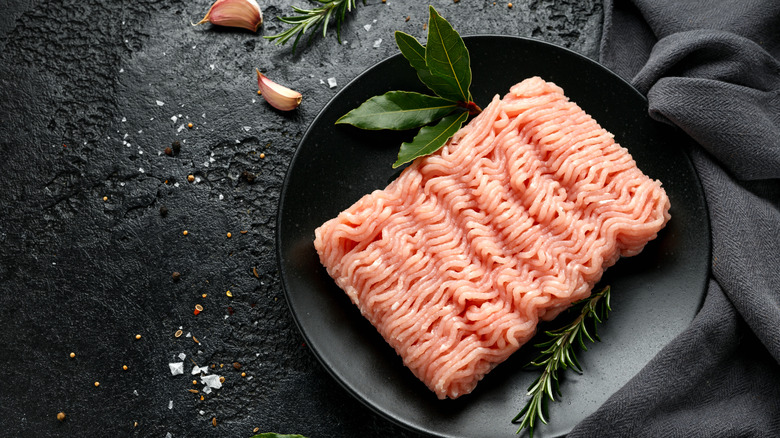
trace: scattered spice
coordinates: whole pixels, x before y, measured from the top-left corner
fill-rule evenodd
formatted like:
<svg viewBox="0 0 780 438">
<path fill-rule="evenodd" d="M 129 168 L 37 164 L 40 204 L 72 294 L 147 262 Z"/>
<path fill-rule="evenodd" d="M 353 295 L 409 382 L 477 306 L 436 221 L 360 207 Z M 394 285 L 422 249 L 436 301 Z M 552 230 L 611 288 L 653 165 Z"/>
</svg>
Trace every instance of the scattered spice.
<svg viewBox="0 0 780 438">
<path fill-rule="evenodd" d="M 185 236 L 189 235 L 188 234 L 188 231 L 186 230 L 185 230 L 181 233 Z"/>
<path fill-rule="evenodd" d="M 164 149 L 164 153 L 169 156 L 171 156 L 173 155 L 173 151 L 171 147 L 167 147 Z"/>
<path fill-rule="evenodd" d="M 141 334 L 136 334 L 135 337 L 136 341 L 137 340 L 141 339 Z"/>
<path fill-rule="evenodd" d="M 100 384 L 99 381 L 95 381 L 97 382 L 94 382 L 94 386 L 97 387 L 99 387 Z"/>
<path fill-rule="evenodd" d="M 254 268 L 253 266 L 252 271 L 253 271 L 253 275 L 257 278 L 259 278 L 259 275 L 255 266 Z"/>
<path fill-rule="evenodd" d="M 248 183 L 253 183 L 256 178 L 256 176 L 252 173 L 245 170 L 244 170 L 241 175 Z"/>
<path fill-rule="evenodd" d="M 102 198 L 104 202 L 108 201 L 108 197 L 106 196 L 105 196 Z"/>
<path fill-rule="evenodd" d="M 259 427 L 255 427 L 253 430 L 253 433 L 257 433 L 258 432 L 260 428 Z"/>
<path fill-rule="evenodd" d="M 196 339 L 193 335 L 192 337 L 193 341 L 199 344 L 200 344 L 200 341 Z"/>
<path fill-rule="evenodd" d="M 59 412 L 56 417 L 58 421 L 64 421 L 66 417 L 66 414 L 63 412 Z"/>
<path fill-rule="evenodd" d="M 224 366 L 224 364 L 220 364 L 220 368 L 223 368 Z"/>
<path fill-rule="evenodd" d="M 248 231 L 246 230 L 242 230 L 241 229 L 240 234 L 247 234 Z"/>
<path fill-rule="evenodd" d="M 177 338 L 179 338 L 181 335 L 182 337 L 183 331 L 180 329 L 176 331 L 174 335 Z"/>
<path fill-rule="evenodd" d="M 242 377 L 246 377 L 246 372 L 242 372 L 241 375 Z"/>
<path fill-rule="evenodd" d="M 122 367 L 124 371 L 128 370 L 128 366 L 127 365 L 123 365 Z"/>
<path fill-rule="evenodd" d="M 266 157 L 265 153 L 262 153 L 258 156 L 262 159 L 264 159 Z"/>
<path fill-rule="evenodd" d="M 134 423 L 134 427 L 137 427 L 138 426 L 138 422 L 136 420 Z"/>
<path fill-rule="evenodd" d="M 225 378 L 224 376 L 220 376 L 219 379 L 220 383 L 224 383 L 225 382 Z"/>
<path fill-rule="evenodd" d="M 226 234 L 227 238 L 231 238 L 232 237 L 232 233 L 230 232 L 229 232 Z"/>
<path fill-rule="evenodd" d="M 507 6 L 509 6 L 507 7 L 511 9 L 513 6 L 514 5 L 510 2 L 510 4 L 509 2 Z"/>
<path fill-rule="evenodd" d="M 200 397 L 201 402 L 202 401 L 206 398 L 202 395 Z"/>
<path fill-rule="evenodd" d="M 216 417 L 213 417 L 212 420 L 212 424 L 215 428 L 217 425 L 217 421 Z"/>
<path fill-rule="evenodd" d="M 188 391 L 194 394 L 200 393 L 199 392 L 199 391 L 195 389 L 189 389 Z"/>
<path fill-rule="evenodd" d="M 410 16 L 407 16 L 405 20 L 406 22 L 410 21 L 411 16 L 410 18 Z"/>
<path fill-rule="evenodd" d="M 262 90 L 258 90 L 257 93 L 258 95 L 262 95 Z"/>
<path fill-rule="evenodd" d="M 198 304 L 196 304 L 195 307 L 195 309 L 202 312 L 204 309 L 202 305 Z"/>
<path fill-rule="evenodd" d="M 187 124 L 188 128 L 192 128 L 193 126 L 193 122 L 192 124 L 191 122 Z"/>
<path fill-rule="evenodd" d="M 193 182 L 195 179 L 194 175 L 191 174 L 187 176 L 187 180 L 190 182 Z"/>
<path fill-rule="evenodd" d="M 176 271 L 172 273 L 172 277 L 173 281 L 179 281 L 181 277 L 181 276 L 180 272 Z"/>
<path fill-rule="evenodd" d="M 179 153 L 181 149 L 181 145 L 180 141 L 176 140 L 177 141 L 172 142 L 172 148 L 174 153 L 177 154 Z"/>
<path fill-rule="evenodd" d="M 160 207 L 159 212 L 162 217 L 166 217 L 168 213 L 168 208 L 164 205 Z"/>
<path fill-rule="evenodd" d="M 243 366 L 238 362 L 234 362 L 233 365 L 234 369 L 238 370 Z"/>
<path fill-rule="evenodd" d="M 227 293 L 226 294 L 227 296 L 232 298 L 233 296 L 232 292 L 229 290 L 225 292 Z"/>
<path fill-rule="evenodd" d="M 70 358 L 75 358 L 75 356 L 76 356 L 74 352 L 71 352 L 69 355 Z"/>
<path fill-rule="evenodd" d="M 215 364 L 211 364 L 211 368 L 214 369 L 216 365 Z"/>
<path fill-rule="evenodd" d="M 207 296 L 207 295 L 205 292 L 203 295 L 202 293 L 202 298 L 206 298 Z"/>
<path fill-rule="evenodd" d="M 192 383 L 193 385 L 197 385 L 197 380 L 193 380 Z"/>
<path fill-rule="evenodd" d="M 234 313 L 234 309 L 232 307 L 228 307 L 227 309 L 229 314 L 232 316 Z"/>
</svg>

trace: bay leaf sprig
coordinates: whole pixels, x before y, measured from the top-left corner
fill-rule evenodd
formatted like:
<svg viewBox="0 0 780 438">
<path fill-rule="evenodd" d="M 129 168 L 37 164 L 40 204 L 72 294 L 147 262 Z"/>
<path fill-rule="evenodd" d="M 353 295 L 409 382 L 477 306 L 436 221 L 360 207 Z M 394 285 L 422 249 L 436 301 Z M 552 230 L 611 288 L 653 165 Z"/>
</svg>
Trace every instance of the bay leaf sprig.
<svg viewBox="0 0 780 438">
<path fill-rule="evenodd" d="M 396 168 L 417 158 L 437 151 L 458 131 L 470 115 L 478 114 L 482 110 L 473 101 L 470 89 L 472 77 L 469 52 L 457 31 L 433 7 L 429 6 L 427 42 L 424 46 L 413 36 L 399 31 L 395 31 L 395 39 L 401 53 L 415 70 L 419 79 L 434 95 L 405 91 L 391 91 L 379 96 L 374 96 L 336 121 L 337 124 L 349 124 L 365 130 L 404 130 L 421 128 L 412 141 L 402 143 L 397 159 L 392 167 Z"/>
<path fill-rule="evenodd" d="M 529 438 L 533 438 L 533 434 L 538 420 L 547 425 L 548 411 L 548 401 L 555 401 L 555 394 L 562 396 L 560 390 L 558 372 L 570 368 L 578 373 L 582 373 L 582 369 L 575 355 L 574 349 L 577 344 L 583 351 L 587 349 L 584 338 L 592 342 L 600 340 L 596 331 L 597 324 L 601 323 L 607 318 L 611 310 L 610 303 L 611 288 L 607 285 L 604 289 L 571 306 L 574 311 L 579 307 L 579 315 L 570 323 L 561 328 L 544 332 L 550 339 L 534 346 L 544 349 L 528 366 L 542 368 L 542 374 L 529 386 L 527 395 L 531 397 L 527 403 L 511 421 L 519 424 L 518 433 L 527 428 L 529 432 Z M 587 330 L 590 324 L 593 334 Z"/>
</svg>

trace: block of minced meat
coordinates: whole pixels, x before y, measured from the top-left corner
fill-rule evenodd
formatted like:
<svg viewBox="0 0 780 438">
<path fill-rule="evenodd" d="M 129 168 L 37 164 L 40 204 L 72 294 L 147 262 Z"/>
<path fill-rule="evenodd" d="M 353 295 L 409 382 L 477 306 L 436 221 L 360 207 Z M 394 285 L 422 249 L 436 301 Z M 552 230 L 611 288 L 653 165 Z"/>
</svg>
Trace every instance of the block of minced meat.
<svg viewBox="0 0 780 438">
<path fill-rule="evenodd" d="M 615 142 L 613 136 L 567 97 L 559 86 L 536 77 L 517 83 L 502 100 L 497 95 L 485 110 L 457 133 L 435 154 L 417 159 L 385 188 L 368 194 L 316 230 L 314 244 L 321 261 L 331 277 L 400 356 L 406 366 L 440 398 L 455 398 L 471 392 L 486 374 L 534 336 L 539 320 L 550 320 L 573 303 L 588 296 L 604 271 L 622 256 L 636 255 L 668 222 L 670 203 L 660 182 L 650 179 L 639 169 L 627 150 Z"/>
</svg>

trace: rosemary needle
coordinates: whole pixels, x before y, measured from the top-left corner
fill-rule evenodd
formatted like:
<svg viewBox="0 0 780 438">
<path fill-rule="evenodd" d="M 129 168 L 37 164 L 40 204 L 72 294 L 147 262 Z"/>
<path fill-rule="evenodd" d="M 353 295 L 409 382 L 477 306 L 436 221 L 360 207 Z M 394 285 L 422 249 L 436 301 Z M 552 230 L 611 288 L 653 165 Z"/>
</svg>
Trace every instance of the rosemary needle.
<svg viewBox="0 0 780 438">
<path fill-rule="evenodd" d="M 522 416 L 517 434 L 528 427 L 529 433 L 529 438 L 533 438 L 533 434 L 537 419 L 547 425 L 548 409 L 548 400 L 555 401 L 554 392 L 561 396 L 559 386 L 558 371 L 570 368 L 576 372 L 583 373 L 574 351 L 575 342 L 584 350 L 587 350 L 583 336 L 592 342 L 599 340 L 596 330 L 597 325 L 607 318 L 610 311 L 610 287 L 608 286 L 599 292 L 577 303 L 573 307 L 581 306 L 580 313 L 572 322 L 559 329 L 545 332 L 550 339 L 534 346 L 545 349 L 528 366 L 543 367 L 542 374 L 530 385 L 527 395 L 532 398 L 511 421 L 516 424 Z M 589 320 L 593 320 L 593 336 L 588 332 L 587 325 Z"/>
<path fill-rule="evenodd" d="M 321 25 L 323 37 L 326 35 L 331 18 L 335 21 L 338 40 L 340 41 L 340 27 L 345 18 L 347 12 L 351 12 L 356 5 L 356 0 L 315 0 L 323 5 L 313 9 L 306 9 L 293 6 L 293 11 L 298 15 L 279 17 L 280 21 L 294 26 L 278 34 L 267 36 L 265 38 L 270 40 L 274 40 L 277 45 L 284 44 L 294 36 L 293 52 L 296 50 L 299 40 L 307 31 L 313 30 L 309 37 L 309 42 L 313 37 L 315 32 Z"/>
</svg>

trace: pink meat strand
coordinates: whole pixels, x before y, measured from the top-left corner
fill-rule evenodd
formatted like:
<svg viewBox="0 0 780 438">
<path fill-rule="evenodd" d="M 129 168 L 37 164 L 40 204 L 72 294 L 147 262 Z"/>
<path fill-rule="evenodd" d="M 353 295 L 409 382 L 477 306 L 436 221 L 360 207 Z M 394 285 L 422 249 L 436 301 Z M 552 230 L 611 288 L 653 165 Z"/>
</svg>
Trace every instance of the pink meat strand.
<svg viewBox="0 0 780 438">
<path fill-rule="evenodd" d="M 383 190 L 374 191 L 315 230 L 315 247 L 329 275 L 402 358 L 404 364 L 441 399 L 469 394 L 486 374 L 534 336 L 539 320 L 550 320 L 578 300 L 587 297 L 604 272 L 622 256 L 636 255 L 668 222 L 670 203 L 660 183 L 642 174 L 628 152 L 554 84 L 534 76 L 515 85 L 503 99 L 497 97 L 437 153 L 416 160 Z"/>
</svg>

